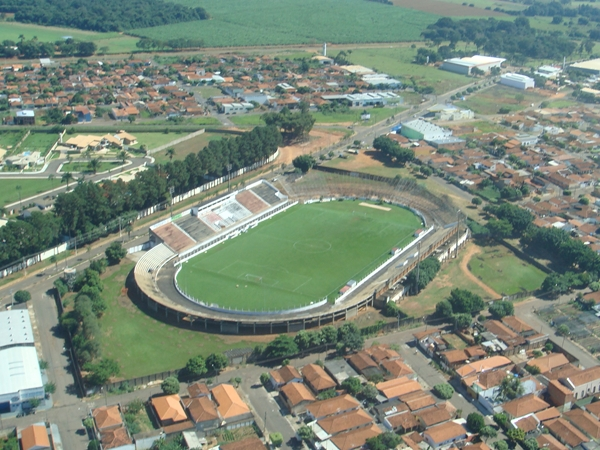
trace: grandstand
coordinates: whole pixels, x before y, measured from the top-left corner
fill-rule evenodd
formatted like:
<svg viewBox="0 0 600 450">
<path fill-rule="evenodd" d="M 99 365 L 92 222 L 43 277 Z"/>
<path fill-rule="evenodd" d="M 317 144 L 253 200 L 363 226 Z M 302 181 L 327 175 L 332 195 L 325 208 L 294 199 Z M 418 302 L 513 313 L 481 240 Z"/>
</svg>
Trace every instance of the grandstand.
<svg viewBox="0 0 600 450">
<path fill-rule="evenodd" d="M 158 244 L 150 251 L 145 253 L 143 257 L 137 263 L 135 268 L 136 280 L 138 275 L 143 279 L 149 282 L 151 282 L 161 266 L 177 255 L 164 244 Z"/>
</svg>

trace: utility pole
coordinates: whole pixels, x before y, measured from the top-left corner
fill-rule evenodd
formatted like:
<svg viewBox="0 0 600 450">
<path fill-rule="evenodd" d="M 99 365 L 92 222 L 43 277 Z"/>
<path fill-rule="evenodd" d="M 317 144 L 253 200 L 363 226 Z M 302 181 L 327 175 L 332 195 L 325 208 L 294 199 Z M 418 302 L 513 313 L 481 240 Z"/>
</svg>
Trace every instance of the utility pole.
<svg viewBox="0 0 600 450">
<path fill-rule="evenodd" d="M 172 210 L 173 202 L 173 198 L 174 188 L 172 185 L 170 188 L 169 186 L 170 200 L 169 198 L 170 206 L 170 214 L 172 220 L 173 214 Z"/>
<path fill-rule="evenodd" d="M 419 282 L 420 272 L 421 252 L 421 241 L 419 241 L 418 244 L 418 254 L 417 258 L 416 277 L 416 284 L 415 288 L 416 292 L 415 295 L 419 293 Z"/>
<path fill-rule="evenodd" d="M 457 216 L 456 235 L 456 239 L 455 258 L 459 257 L 458 256 L 458 247 L 459 243 L 460 227 L 460 215 L 461 211 L 459 210 L 457 210 Z"/>
</svg>

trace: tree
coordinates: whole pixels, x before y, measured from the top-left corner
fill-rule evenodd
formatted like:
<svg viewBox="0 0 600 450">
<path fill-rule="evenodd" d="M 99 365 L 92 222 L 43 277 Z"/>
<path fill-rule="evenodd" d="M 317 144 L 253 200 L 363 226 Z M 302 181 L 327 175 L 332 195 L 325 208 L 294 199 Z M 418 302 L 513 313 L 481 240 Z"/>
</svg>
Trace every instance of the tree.
<svg viewBox="0 0 600 450">
<path fill-rule="evenodd" d="M 127 152 L 123 150 L 117 154 L 117 156 L 120 160 L 123 165 L 124 165 L 127 159 Z"/>
<path fill-rule="evenodd" d="M 168 147 L 165 153 L 167 157 L 168 157 L 170 161 L 172 161 L 175 155 L 175 149 L 172 147 Z"/>
<path fill-rule="evenodd" d="M 91 158 L 89 162 L 88 163 L 88 168 L 93 174 L 97 173 L 101 166 L 101 162 L 102 158 L 101 157 L 97 157 L 95 158 Z"/>
<path fill-rule="evenodd" d="M 270 377 L 268 373 L 262 373 L 260 376 L 260 380 L 263 385 L 263 386 L 267 387 L 267 385 L 270 381 Z"/>
<path fill-rule="evenodd" d="M 480 296 L 464 289 L 455 288 L 451 292 L 448 301 L 452 305 L 452 309 L 455 314 L 461 313 L 468 314 L 475 314 L 480 312 L 484 308 L 485 304 Z"/>
<path fill-rule="evenodd" d="M 527 364 L 526 366 L 525 364 L 525 370 L 531 374 L 532 375 L 536 375 L 541 373 L 539 366 L 535 365 L 531 365 Z"/>
<path fill-rule="evenodd" d="M 471 201 L 472 204 L 476 207 L 477 207 L 482 204 L 482 201 L 480 197 L 473 197 Z"/>
<path fill-rule="evenodd" d="M 446 400 L 451 399 L 455 391 L 451 385 L 446 383 L 441 383 L 443 384 L 438 384 L 433 387 L 433 391 L 435 395 L 442 399 Z"/>
<path fill-rule="evenodd" d="M 36 409 L 41 403 L 41 400 L 38 398 L 32 398 L 28 400 L 29 407 L 32 409 Z"/>
<path fill-rule="evenodd" d="M 546 277 L 542 283 L 541 288 L 540 286 L 541 291 L 545 293 L 551 297 L 555 298 L 570 291 L 571 287 L 568 278 L 560 274 L 553 272 Z"/>
<path fill-rule="evenodd" d="M 44 385 L 44 389 L 46 394 L 52 394 L 56 392 L 56 384 L 53 382 L 49 382 Z"/>
<path fill-rule="evenodd" d="M 508 450 L 509 448 L 508 444 L 506 441 L 500 440 L 501 441 L 497 441 L 492 444 L 495 450 Z"/>
<path fill-rule="evenodd" d="M 534 438 L 528 438 L 524 440 L 520 443 L 520 444 L 523 449 L 524 450 L 538 450 L 539 446 L 537 440 Z"/>
<path fill-rule="evenodd" d="M 523 94 L 518 94 L 516 95 L 515 96 L 515 100 L 516 100 L 518 104 L 520 104 L 524 101 L 525 97 Z"/>
<path fill-rule="evenodd" d="M 449 318 L 452 316 L 453 312 L 452 306 L 448 300 L 442 300 L 436 304 L 436 308 L 435 315 L 440 318 Z"/>
<path fill-rule="evenodd" d="M 490 438 L 494 438 L 497 437 L 497 432 L 493 427 L 489 426 L 485 426 L 480 429 L 479 433 L 482 438 L 486 441 Z"/>
<path fill-rule="evenodd" d="M 421 165 L 419 169 L 419 172 L 426 178 L 432 175 L 433 171 L 430 167 L 425 165 Z"/>
<path fill-rule="evenodd" d="M 509 429 L 506 433 L 506 435 L 511 441 L 516 442 L 521 442 L 525 440 L 525 431 L 519 428 L 515 428 L 513 429 Z"/>
<path fill-rule="evenodd" d="M 499 391 L 499 395 L 506 401 L 512 400 L 521 396 L 524 392 L 524 388 L 518 378 L 511 375 L 509 375 L 502 379 Z"/>
<path fill-rule="evenodd" d="M 345 322 L 338 330 L 338 345 L 340 345 L 342 353 L 346 353 L 346 351 L 357 351 L 362 349 L 364 345 L 364 339 L 355 323 L 351 322 Z"/>
<path fill-rule="evenodd" d="M 305 425 L 304 425 L 299 428 L 298 427 L 297 433 L 296 433 L 299 439 L 306 442 L 313 440 L 315 437 L 313 430 L 309 427 Z"/>
<path fill-rule="evenodd" d="M 180 385 L 178 379 L 175 377 L 170 376 L 172 377 L 167 377 L 161 384 L 161 388 L 164 394 L 169 395 L 178 394 L 180 389 Z"/>
<path fill-rule="evenodd" d="M 193 378 L 199 378 L 207 372 L 207 368 L 206 363 L 203 357 L 198 355 L 193 357 L 188 360 L 184 369 L 185 373 L 189 376 Z"/>
<path fill-rule="evenodd" d="M 122 259 L 127 255 L 127 250 L 123 248 L 121 242 L 115 241 L 105 250 L 105 254 L 109 264 L 111 265 L 115 265 L 119 264 Z"/>
<path fill-rule="evenodd" d="M 495 319 L 501 319 L 506 316 L 510 316 L 514 315 L 514 305 L 509 301 L 494 301 L 488 309 L 489 311 Z"/>
<path fill-rule="evenodd" d="M 317 395 L 317 399 L 320 400 L 324 400 L 336 397 L 337 395 L 336 391 L 332 388 L 321 392 Z"/>
<path fill-rule="evenodd" d="M 491 218 L 485 226 L 487 229 L 490 237 L 494 239 L 503 239 L 511 236 L 513 232 L 513 228 L 511 224 L 506 220 L 499 220 Z"/>
<path fill-rule="evenodd" d="M 86 377 L 86 382 L 94 386 L 101 386 L 107 383 L 111 377 L 118 375 L 120 372 L 120 368 L 117 362 L 114 360 L 106 358 L 102 358 L 98 363 L 87 363 L 82 367 L 89 373 Z"/>
<path fill-rule="evenodd" d="M 66 183 L 67 187 L 67 189 L 68 191 L 69 183 L 74 180 L 74 177 L 72 173 L 67 171 L 66 173 L 65 171 L 61 177 L 61 183 Z"/>
<path fill-rule="evenodd" d="M 567 336 L 570 334 L 570 330 L 567 325 L 563 324 L 559 326 L 558 325 L 556 332 L 557 335 L 560 336 Z"/>
<path fill-rule="evenodd" d="M 283 437 L 281 433 L 277 432 L 273 433 L 269 433 L 269 439 L 271 443 L 274 447 L 280 447 L 283 443 Z"/>
<path fill-rule="evenodd" d="M 16 291 L 13 297 L 15 302 L 18 303 L 24 303 L 30 300 L 31 299 L 31 295 L 29 291 L 25 290 L 18 290 L 20 291 Z"/>
<path fill-rule="evenodd" d="M 398 446 L 402 439 L 396 433 L 388 431 L 366 440 L 366 445 L 369 450 L 381 450 L 394 449 Z"/>
<path fill-rule="evenodd" d="M 477 413 L 470 413 L 467 417 L 467 427 L 474 433 L 479 433 L 480 431 L 485 425 L 484 417 L 481 414 Z"/>
<path fill-rule="evenodd" d="M 378 136 L 373 142 L 373 147 L 387 156 L 394 162 L 402 166 L 414 159 L 414 151 L 409 148 L 401 147 L 398 142 L 392 140 L 386 136 Z"/>
<path fill-rule="evenodd" d="M 206 367 L 218 372 L 227 367 L 229 363 L 228 358 L 224 354 L 220 353 L 211 353 L 206 359 Z"/>
<path fill-rule="evenodd" d="M 376 387 L 372 384 L 368 384 L 363 387 L 363 388 L 361 392 L 361 396 L 366 400 L 371 402 L 376 400 L 377 397 L 379 392 L 378 391 Z"/>
<path fill-rule="evenodd" d="M 83 424 L 85 428 L 89 430 L 93 430 L 95 427 L 94 419 L 92 417 L 88 417 L 83 420 Z"/>
<path fill-rule="evenodd" d="M 508 426 L 508 417 L 503 413 L 494 413 L 493 418 L 494 422 L 504 429 Z"/>
<path fill-rule="evenodd" d="M 348 393 L 354 396 L 355 396 L 360 393 L 362 389 L 362 385 L 360 381 L 357 377 L 350 377 L 348 378 L 342 382 L 341 387 Z"/>
<path fill-rule="evenodd" d="M 286 335 L 280 335 L 269 343 L 265 349 L 264 355 L 267 359 L 276 358 L 283 358 L 283 357 L 296 355 L 299 351 L 298 347 L 292 338 Z"/>
<path fill-rule="evenodd" d="M 292 162 L 293 166 L 299 169 L 304 173 L 307 173 L 316 163 L 313 157 L 309 155 L 301 155 L 295 158 L 294 158 Z"/>
<path fill-rule="evenodd" d="M 455 330 L 463 330 L 467 328 L 471 325 L 472 320 L 472 316 L 469 314 L 454 314 L 452 317 L 452 322 Z"/>
<path fill-rule="evenodd" d="M 90 441 L 87 446 L 87 450 L 100 450 L 100 444 L 98 440 L 94 439 Z"/>
</svg>

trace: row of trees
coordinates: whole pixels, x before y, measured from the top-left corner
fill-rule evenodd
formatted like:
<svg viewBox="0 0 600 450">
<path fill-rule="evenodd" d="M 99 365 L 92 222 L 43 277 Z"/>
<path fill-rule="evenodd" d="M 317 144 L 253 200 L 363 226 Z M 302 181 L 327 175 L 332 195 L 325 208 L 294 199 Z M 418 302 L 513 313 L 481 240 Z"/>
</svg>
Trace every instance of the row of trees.
<svg viewBox="0 0 600 450">
<path fill-rule="evenodd" d="M 92 0 L 0 0 L 0 12 L 14 13 L 14 19 L 19 22 L 36 24 L 48 26 L 59 26 L 104 32 L 130 30 L 130 29 L 152 27 L 176 23 L 208 19 L 210 15 L 201 7 L 190 8 L 179 4 L 160 0 L 104 0 L 100 2 Z"/>
<path fill-rule="evenodd" d="M 577 46 L 574 42 L 558 33 L 546 33 L 530 27 L 529 20 L 525 17 L 518 17 L 512 22 L 492 18 L 484 19 L 466 19 L 455 21 L 450 18 L 443 18 L 428 26 L 422 34 L 424 38 L 433 42 L 437 45 L 449 40 L 450 47 L 454 48 L 458 42 L 474 43 L 478 50 L 482 49 L 488 54 L 498 55 L 503 54 L 542 59 L 561 59 L 565 56 L 571 55 Z"/>
<path fill-rule="evenodd" d="M 98 48 L 94 42 L 78 41 L 71 39 L 61 40 L 54 42 L 41 42 L 35 37 L 30 40 L 25 40 L 23 34 L 18 41 L 6 40 L 2 41 L 0 48 L 0 57 L 7 58 L 20 57 L 26 59 L 31 59 L 43 57 L 50 57 L 54 56 L 58 53 L 62 56 L 78 56 L 85 57 L 92 56 Z"/>
<path fill-rule="evenodd" d="M 416 287 L 417 291 L 420 291 L 426 287 L 434 278 L 440 269 L 441 268 L 441 264 L 437 258 L 432 255 L 427 258 L 420 263 L 419 271 L 417 281 L 417 273 L 416 269 L 410 272 L 407 276 L 407 285 Z"/>
<path fill-rule="evenodd" d="M 169 188 L 173 188 L 175 194 L 183 193 L 203 184 L 207 180 L 227 174 L 227 168 L 230 164 L 232 171 L 255 163 L 273 154 L 282 143 L 281 133 L 274 127 L 258 127 L 238 137 L 213 141 L 197 154 L 190 154 L 182 161 L 168 162 L 137 174 L 135 179 L 127 183 L 122 181 L 98 183 L 88 182 L 79 182 L 72 192 L 60 194 L 56 199 L 54 211 L 48 214 L 34 213 L 27 219 L 10 221 L 0 229 L 0 240 L 4 245 L 0 246 L 0 265 L 18 261 L 25 256 L 44 250 L 59 243 L 63 236 L 76 237 L 101 229 L 111 232 L 126 226 L 139 210 L 167 201 L 170 197 Z"/>
<path fill-rule="evenodd" d="M 199 48 L 204 47 L 204 41 L 200 39 L 179 38 L 175 39 L 162 40 L 143 38 L 136 43 L 136 47 L 142 50 L 158 51 L 168 49 L 175 49 L 179 50 L 182 49 Z"/>
</svg>

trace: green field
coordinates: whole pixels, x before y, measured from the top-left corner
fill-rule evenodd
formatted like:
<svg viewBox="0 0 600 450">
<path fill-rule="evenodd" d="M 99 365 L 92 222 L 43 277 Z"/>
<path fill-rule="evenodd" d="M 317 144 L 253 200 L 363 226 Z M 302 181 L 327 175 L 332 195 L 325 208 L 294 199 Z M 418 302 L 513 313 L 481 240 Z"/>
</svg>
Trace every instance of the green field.
<svg viewBox="0 0 600 450">
<path fill-rule="evenodd" d="M 486 115 L 498 114 L 499 108 L 507 108 L 512 112 L 519 111 L 531 106 L 532 102 L 537 107 L 543 101 L 548 98 L 530 90 L 524 91 L 501 85 L 497 85 L 487 89 L 483 90 L 467 97 L 465 101 L 454 102 L 458 107 L 470 109 L 476 113 Z M 518 99 L 521 94 L 524 99 Z"/>
<path fill-rule="evenodd" d="M 61 169 L 61 173 L 69 172 L 73 173 L 84 172 L 91 172 L 87 161 L 83 161 L 79 162 L 77 161 L 75 162 L 67 163 L 63 165 Z M 121 166 L 122 164 L 120 161 L 116 162 L 112 162 L 102 161 L 99 168 L 97 170 L 98 173 L 114 169 Z"/>
<path fill-rule="evenodd" d="M 434 88 L 436 93 L 443 93 L 471 83 L 471 78 L 429 66 L 414 64 L 412 63 L 417 53 L 418 48 L 412 48 L 406 45 L 398 45 L 386 48 L 368 48 L 354 49 L 349 57 L 352 63 L 365 66 L 399 79 L 406 84 L 411 84 L 411 77 L 419 86 L 430 86 Z"/>
<path fill-rule="evenodd" d="M 425 27 L 437 20 L 440 16 L 410 9 L 401 8 L 363 0 L 346 0 L 343 4 L 335 0 L 308 0 L 301 2 L 290 0 L 269 1 L 251 0 L 242 3 L 232 0 L 203 0 L 202 5 L 211 16 L 211 20 L 181 23 L 157 27 L 132 30 L 134 34 L 157 39 L 172 38 L 191 38 L 202 39 L 207 47 L 297 44 L 383 42 L 391 42 L 421 40 L 420 34 Z M 177 3 L 192 7 L 198 6 L 197 0 L 177 0 Z"/>
<path fill-rule="evenodd" d="M 0 131 L 0 148 L 6 150 L 7 150 L 7 154 L 13 153 L 14 149 L 12 149 L 23 137 L 25 135 L 25 131 Z"/>
<path fill-rule="evenodd" d="M 388 258 L 393 247 L 402 247 L 412 241 L 414 231 L 422 225 L 420 219 L 409 211 L 392 205 L 388 212 L 361 205 L 359 200 L 295 206 L 242 235 L 226 242 L 184 263 L 177 279 L 180 287 L 191 296 L 204 302 L 228 308 L 252 310 L 283 310 L 316 302 L 327 296 L 330 301 L 336 298 L 339 290 L 351 279 L 358 281 Z"/>
<path fill-rule="evenodd" d="M 59 186 L 60 184 L 59 180 L 37 179 L 2 179 L 0 182 L 0 206 L 1 206 L 19 201 L 19 193 L 16 187 L 21 185 L 21 199 L 23 200 L 27 198 Z"/>
<path fill-rule="evenodd" d="M 520 259 L 513 253 L 504 246 L 488 246 L 482 247 L 483 252 L 472 257 L 468 266 L 470 271 L 486 284 L 499 293 L 503 295 L 510 295 L 524 291 L 531 291 L 539 288 L 546 276 L 544 272 L 530 264 Z"/>
<path fill-rule="evenodd" d="M 100 321 L 102 332 L 100 343 L 103 356 L 117 360 L 121 367 L 120 376 L 126 379 L 183 367 L 188 359 L 199 354 L 205 357 L 214 352 L 220 353 L 233 348 L 253 347 L 253 343 L 246 340 L 233 340 L 213 334 L 175 327 L 153 318 L 131 301 L 123 290 L 126 277 L 135 265 L 126 259 L 120 266 L 109 269 L 104 279 L 104 287 L 103 296 L 108 306 Z"/>
<path fill-rule="evenodd" d="M 225 137 L 235 137 L 235 135 L 231 134 L 209 133 L 207 132 L 185 141 L 177 144 L 173 147 L 175 151 L 174 160 L 183 160 L 189 154 L 194 153 L 196 154 L 202 150 L 211 140 L 219 140 Z M 169 161 L 169 159 L 165 150 L 154 153 L 151 155 L 157 164 L 163 164 Z"/>
<path fill-rule="evenodd" d="M 45 156 L 53 145 L 57 142 L 58 138 L 58 134 L 48 133 L 31 133 L 23 142 L 19 148 L 19 152 L 29 151 L 33 152 L 38 150 L 42 156 Z"/>
<path fill-rule="evenodd" d="M 107 33 L 103 33 L 66 28 L 50 27 L 12 22 L 0 22 L 0 41 L 7 40 L 18 41 L 20 34 L 24 36 L 26 40 L 32 39 L 35 35 L 40 42 L 54 42 L 61 39 L 66 36 L 71 36 L 73 39 L 85 41 L 93 41 L 100 50 L 103 47 L 108 47 L 108 53 L 117 53 L 130 52 L 137 49 L 135 44 L 139 39 L 134 37 L 123 35 L 117 32 Z"/>
</svg>

